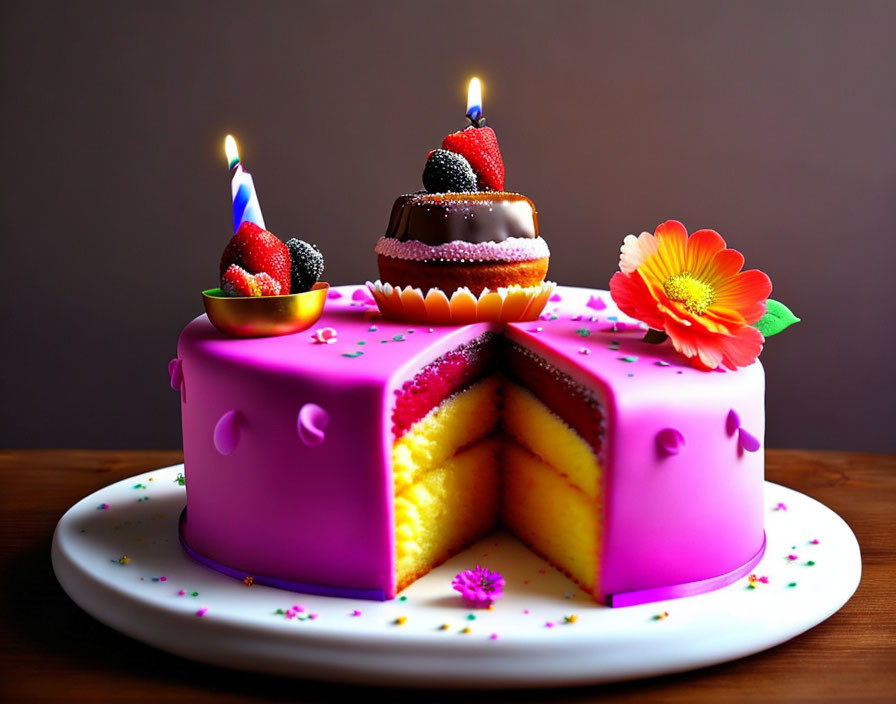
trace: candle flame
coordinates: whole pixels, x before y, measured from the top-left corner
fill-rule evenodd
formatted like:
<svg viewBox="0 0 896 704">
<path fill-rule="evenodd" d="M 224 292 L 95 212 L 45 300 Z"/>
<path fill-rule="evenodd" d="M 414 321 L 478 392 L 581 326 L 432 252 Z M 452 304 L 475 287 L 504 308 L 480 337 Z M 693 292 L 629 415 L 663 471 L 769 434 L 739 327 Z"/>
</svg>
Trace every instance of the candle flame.
<svg viewBox="0 0 896 704">
<path fill-rule="evenodd" d="M 475 124 L 482 115 L 482 104 L 481 85 L 480 81 L 477 77 L 473 77 L 470 81 L 468 91 L 466 116 Z"/>
<path fill-rule="evenodd" d="M 240 163 L 240 159 L 236 141 L 232 135 L 227 135 L 225 139 L 224 148 L 229 168 L 232 169 Z"/>
</svg>

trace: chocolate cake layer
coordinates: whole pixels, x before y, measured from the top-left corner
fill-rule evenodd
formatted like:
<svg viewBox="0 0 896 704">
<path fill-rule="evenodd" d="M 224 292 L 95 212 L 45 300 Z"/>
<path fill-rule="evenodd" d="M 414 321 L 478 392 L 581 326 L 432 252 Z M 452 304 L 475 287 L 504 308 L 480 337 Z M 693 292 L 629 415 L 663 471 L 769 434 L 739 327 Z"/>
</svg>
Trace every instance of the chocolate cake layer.
<svg viewBox="0 0 896 704">
<path fill-rule="evenodd" d="M 511 237 L 534 238 L 538 236 L 537 212 L 532 201 L 520 194 L 488 191 L 471 193 L 446 193 L 440 194 L 418 193 L 400 196 L 394 203 L 385 236 L 403 241 L 416 240 L 434 246 L 458 240 L 477 243 L 486 242 L 499 242 Z"/>
</svg>

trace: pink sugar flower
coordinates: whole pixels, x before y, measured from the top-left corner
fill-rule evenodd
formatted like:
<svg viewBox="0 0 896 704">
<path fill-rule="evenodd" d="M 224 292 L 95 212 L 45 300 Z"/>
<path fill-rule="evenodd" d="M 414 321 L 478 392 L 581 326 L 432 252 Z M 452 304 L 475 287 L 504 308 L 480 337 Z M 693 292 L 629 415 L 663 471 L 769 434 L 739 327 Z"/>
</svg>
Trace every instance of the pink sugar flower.
<svg viewBox="0 0 896 704">
<path fill-rule="evenodd" d="M 312 335 L 312 340 L 316 343 L 332 344 L 337 342 L 337 331 L 331 327 L 317 329 Z"/>
<path fill-rule="evenodd" d="M 456 591 L 460 592 L 464 602 L 469 606 L 475 608 L 487 608 L 502 597 L 502 590 L 506 583 L 500 573 L 491 571 L 486 568 L 477 565 L 475 569 L 465 571 L 455 576 L 452 586 Z"/>
</svg>

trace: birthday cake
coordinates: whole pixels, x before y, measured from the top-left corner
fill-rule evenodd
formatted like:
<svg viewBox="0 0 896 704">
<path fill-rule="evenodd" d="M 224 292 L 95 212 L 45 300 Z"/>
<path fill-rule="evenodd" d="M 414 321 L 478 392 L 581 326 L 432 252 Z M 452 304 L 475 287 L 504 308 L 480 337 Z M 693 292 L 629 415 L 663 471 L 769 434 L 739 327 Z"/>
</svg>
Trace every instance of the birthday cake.
<svg viewBox="0 0 896 704">
<path fill-rule="evenodd" d="M 548 256 L 531 200 L 503 191 L 503 181 L 487 181 L 496 165 L 491 152 L 465 158 L 477 185 L 492 184 L 494 190 L 414 194 L 399 198 L 377 251 L 383 283 L 320 289 L 313 285 L 322 267 L 311 244 L 278 247 L 271 233 L 242 221 L 221 262 L 222 297 L 273 303 L 294 296 L 326 295 L 326 307 L 302 324 L 309 332 L 250 337 L 202 315 L 185 327 L 169 370 L 181 397 L 187 500 L 180 526 L 183 547 L 194 559 L 236 578 L 308 593 L 387 600 L 466 546 L 502 525 L 603 604 L 623 606 L 714 590 L 747 575 L 764 553 L 763 504 L 764 371 L 757 358 L 765 338 L 796 319 L 768 297 L 772 284 L 760 271 L 741 271 L 745 259 L 711 229 L 688 234 L 682 224 L 668 220 L 651 233 L 626 237 L 610 291 L 569 287 L 543 288 Z M 430 153 L 423 183 L 444 185 L 458 168 L 470 186 L 468 169 L 452 157 L 436 156 L 452 168 L 431 165 Z M 391 289 L 413 292 L 395 306 Z M 290 292 L 289 297 L 269 292 L 277 281 Z"/>
</svg>

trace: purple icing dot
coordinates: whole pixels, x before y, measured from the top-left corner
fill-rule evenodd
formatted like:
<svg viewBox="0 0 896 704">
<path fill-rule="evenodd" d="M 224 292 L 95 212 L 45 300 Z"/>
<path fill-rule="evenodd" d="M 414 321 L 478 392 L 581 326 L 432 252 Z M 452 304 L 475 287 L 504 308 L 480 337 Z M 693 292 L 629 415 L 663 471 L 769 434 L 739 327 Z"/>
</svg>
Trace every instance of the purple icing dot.
<svg viewBox="0 0 896 704">
<path fill-rule="evenodd" d="M 754 436 L 742 428 L 739 428 L 739 445 L 747 452 L 755 452 L 759 450 L 760 446 L 760 441 Z"/>
<path fill-rule="evenodd" d="M 179 358 L 174 358 L 169 362 L 168 369 L 171 387 L 176 390 L 180 390 L 183 381 L 182 362 Z"/>
<path fill-rule="evenodd" d="M 236 410 L 230 410 L 221 416 L 214 429 L 213 436 L 214 446 L 221 455 L 229 455 L 235 450 L 239 441 L 239 429 Z"/>
<path fill-rule="evenodd" d="M 733 436 L 740 427 L 741 425 L 741 420 L 738 413 L 735 410 L 731 409 L 726 419 L 726 431 L 729 436 Z"/>
<path fill-rule="evenodd" d="M 684 451 L 687 445 L 686 437 L 677 429 L 673 428 L 666 428 L 659 432 L 656 437 L 657 447 L 662 454 L 669 455 L 677 455 Z"/>
<path fill-rule="evenodd" d="M 312 403 L 303 405 L 298 414 L 297 423 L 297 428 L 299 436 L 303 443 L 309 446 L 317 446 L 323 443 L 325 438 L 324 430 L 329 423 L 329 414 L 324 408 Z"/>
</svg>

